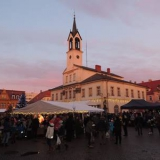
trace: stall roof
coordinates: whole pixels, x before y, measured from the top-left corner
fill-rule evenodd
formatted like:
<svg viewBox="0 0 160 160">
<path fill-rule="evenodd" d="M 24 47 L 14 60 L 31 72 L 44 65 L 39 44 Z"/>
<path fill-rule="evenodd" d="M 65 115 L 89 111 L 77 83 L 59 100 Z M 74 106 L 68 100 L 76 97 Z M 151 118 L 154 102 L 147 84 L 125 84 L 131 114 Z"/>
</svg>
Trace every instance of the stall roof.
<svg viewBox="0 0 160 160">
<path fill-rule="evenodd" d="M 126 104 L 122 105 L 121 108 L 122 109 L 156 109 L 160 108 L 160 105 L 156 105 L 156 104 L 148 102 L 143 99 L 132 99 L 131 101 Z"/>
<path fill-rule="evenodd" d="M 7 109 L 0 109 L 0 113 L 4 113 L 6 110 Z"/>
<path fill-rule="evenodd" d="M 94 107 L 88 106 L 86 101 L 82 101 L 78 102 L 77 101 L 73 102 L 63 102 L 47 101 L 43 101 L 41 100 L 34 103 L 30 104 L 23 108 L 15 110 L 13 113 L 16 114 L 35 114 L 39 113 L 44 114 L 57 114 L 73 112 L 77 112 L 81 113 L 86 112 L 103 112 L 103 109 L 96 108 Z"/>
</svg>

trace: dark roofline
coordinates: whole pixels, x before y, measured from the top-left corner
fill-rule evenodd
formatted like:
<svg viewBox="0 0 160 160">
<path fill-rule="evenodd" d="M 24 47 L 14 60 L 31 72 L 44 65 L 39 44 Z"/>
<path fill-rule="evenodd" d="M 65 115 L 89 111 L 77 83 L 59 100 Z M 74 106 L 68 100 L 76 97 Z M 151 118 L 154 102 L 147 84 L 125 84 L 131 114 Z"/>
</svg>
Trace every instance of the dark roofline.
<svg viewBox="0 0 160 160">
<path fill-rule="evenodd" d="M 66 85 L 61 85 L 57 87 L 50 89 L 48 90 L 52 91 L 60 89 L 62 89 L 75 85 L 82 84 L 80 83 L 74 83 Z"/>
<path fill-rule="evenodd" d="M 81 84 L 92 82 L 96 81 L 105 80 L 110 81 L 114 81 L 122 83 L 126 83 L 138 86 L 145 88 L 148 88 L 146 87 L 145 86 L 134 83 L 127 81 L 114 78 L 107 75 L 100 74 L 96 74 L 88 78 L 81 82 Z"/>
<path fill-rule="evenodd" d="M 73 65 L 83 69 L 92 71 L 100 73 L 109 75 L 121 78 L 124 78 L 120 76 L 112 73 L 108 74 L 107 72 L 103 71 L 98 71 L 95 69 L 84 66 L 80 66 L 75 64 Z"/>
</svg>

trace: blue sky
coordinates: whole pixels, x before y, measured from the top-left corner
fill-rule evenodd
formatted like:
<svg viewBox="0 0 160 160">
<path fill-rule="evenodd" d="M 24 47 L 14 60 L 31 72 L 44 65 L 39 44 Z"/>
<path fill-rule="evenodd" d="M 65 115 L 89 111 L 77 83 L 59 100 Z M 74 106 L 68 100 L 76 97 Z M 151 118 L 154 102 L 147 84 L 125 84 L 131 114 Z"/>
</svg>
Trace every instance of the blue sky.
<svg viewBox="0 0 160 160">
<path fill-rule="evenodd" d="M 159 75 L 160 67 L 159 63 L 160 41 L 160 9 L 160 0 L 154 0 L 83 0 L 29 0 L 25 1 L 19 0 L 1 0 L 0 3 L 0 83 L 1 89 L 23 90 L 27 92 L 37 92 L 46 90 L 62 84 L 62 73 L 66 66 L 67 39 L 69 32 L 72 28 L 74 11 L 75 11 L 77 27 L 83 40 L 83 65 L 86 66 L 86 41 L 87 43 L 87 66 L 93 68 L 97 64 L 101 66 L 104 71 L 110 68 L 112 73 L 122 76 L 126 80 L 132 80 L 137 82 L 160 79 Z"/>
</svg>

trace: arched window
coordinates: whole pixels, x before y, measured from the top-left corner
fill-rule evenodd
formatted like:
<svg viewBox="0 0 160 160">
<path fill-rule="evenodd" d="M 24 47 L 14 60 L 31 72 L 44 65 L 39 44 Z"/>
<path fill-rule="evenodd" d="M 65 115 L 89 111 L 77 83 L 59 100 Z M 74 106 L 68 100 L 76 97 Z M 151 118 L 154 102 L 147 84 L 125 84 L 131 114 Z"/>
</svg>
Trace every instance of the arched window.
<svg viewBox="0 0 160 160">
<path fill-rule="evenodd" d="M 69 42 L 69 49 L 71 50 L 73 47 L 73 39 L 71 38 Z"/>
<path fill-rule="evenodd" d="M 80 50 L 80 42 L 79 38 L 76 38 L 75 41 L 75 49 L 76 49 Z"/>
<path fill-rule="evenodd" d="M 16 99 L 19 99 L 19 95 L 16 95 Z"/>
<path fill-rule="evenodd" d="M 12 99 L 15 99 L 15 95 L 12 95 Z"/>
<path fill-rule="evenodd" d="M 114 108 L 114 113 L 117 115 L 119 113 L 119 109 L 118 105 L 115 105 Z"/>
</svg>

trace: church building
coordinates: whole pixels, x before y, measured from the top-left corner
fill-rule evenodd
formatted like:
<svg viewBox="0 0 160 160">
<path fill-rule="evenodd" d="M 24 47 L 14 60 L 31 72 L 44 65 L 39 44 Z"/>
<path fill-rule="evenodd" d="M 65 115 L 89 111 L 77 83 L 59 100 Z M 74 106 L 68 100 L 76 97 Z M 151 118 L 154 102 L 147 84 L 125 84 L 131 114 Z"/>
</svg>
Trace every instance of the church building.
<svg viewBox="0 0 160 160">
<path fill-rule="evenodd" d="M 106 68 L 103 72 L 100 65 L 95 65 L 95 68 L 90 68 L 82 65 L 83 54 L 82 47 L 82 38 L 77 28 L 75 16 L 74 16 L 72 29 L 69 34 L 67 41 L 68 41 L 68 49 L 66 53 L 66 67 L 62 74 L 63 74 L 63 84 L 52 89 L 50 89 L 51 93 L 51 99 L 54 101 L 69 102 L 73 101 L 75 103 L 81 101 L 86 101 L 88 105 L 100 108 L 102 108 L 107 112 L 112 113 L 116 113 L 120 112 L 120 106 L 121 106 L 127 103 L 132 99 L 146 99 L 146 87 L 141 85 L 124 80 L 123 77 L 112 73 L 110 68 Z"/>
</svg>

